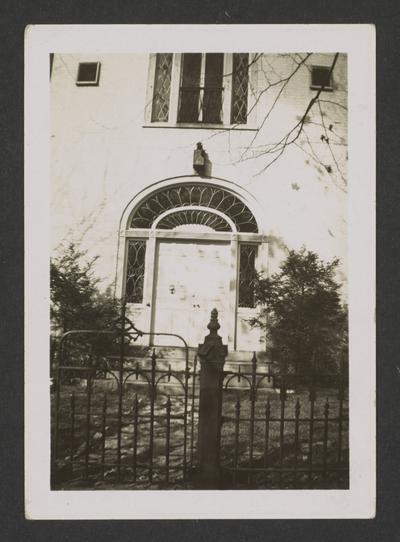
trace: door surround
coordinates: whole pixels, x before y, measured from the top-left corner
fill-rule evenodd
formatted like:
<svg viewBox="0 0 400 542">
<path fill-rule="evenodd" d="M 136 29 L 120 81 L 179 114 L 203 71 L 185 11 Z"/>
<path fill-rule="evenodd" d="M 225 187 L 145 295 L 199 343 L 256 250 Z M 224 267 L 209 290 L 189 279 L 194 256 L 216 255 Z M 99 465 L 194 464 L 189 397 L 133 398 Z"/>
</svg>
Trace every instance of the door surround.
<svg viewBox="0 0 400 542">
<path fill-rule="evenodd" d="M 256 267 L 257 271 L 267 270 L 268 250 L 268 237 L 259 232 L 260 223 L 257 219 L 260 214 L 259 209 L 254 213 L 255 204 L 250 206 L 248 200 L 240 194 L 237 186 L 232 190 L 233 183 L 217 179 L 201 179 L 196 175 L 187 177 L 170 179 L 144 189 L 126 207 L 120 222 L 116 280 L 116 290 L 123 296 L 125 292 L 127 257 L 127 245 L 130 239 L 140 239 L 146 242 L 145 267 L 143 282 L 143 302 L 128 304 L 128 312 L 141 313 L 141 326 L 144 331 L 152 329 L 154 319 L 156 266 L 157 243 L 163 240 L 184 240 L 194 242 L 220 242 L 229 243 L 229 293 L 227 322 L 228 326 L 228 346 L 231 351 L 237 348 L 237 332 L 239 253 L 239 243 L 254 244 L 259 245 Z M 233 193 L 228 203 L 232 203 L 228 209 L 211 207 L 187 201 L 182 205 L 174 200 L 171 205 L 167 200 L 164 210 L 156 208 L 148 227 L 132 227 L 132 219 L 142 203 L 148 201 L 152 194 L 163 194 L 162 188 L 179 187 L 190 184 L 190 186 L 211 187 L 215 189 L 215 193 L 220 189 L 226 194 Z M 214 231 L 210 228 L 206 231 L 180 231 L 180 229 L 166 229 L 164 224 L 181 211 L 185 212 L 186 224 L 191 211 L 195 212 L 196 220 L 200 217 L 201 221 L 216 224 L 219 231 Z M 251 228 L 257 231 L 239 231 Z M 245 211 L 241 216 L 237 209 Z M 250 225 L 249 212 L 253 218 Z M 179 329 L 170 331 L 179 334 Z M 246 223 L 241 217 L 246 216 Z M 164 229 L 159 229 L 160 222 Z M 218 200 L 216 196 L 211 203 Z"/>
</svg>

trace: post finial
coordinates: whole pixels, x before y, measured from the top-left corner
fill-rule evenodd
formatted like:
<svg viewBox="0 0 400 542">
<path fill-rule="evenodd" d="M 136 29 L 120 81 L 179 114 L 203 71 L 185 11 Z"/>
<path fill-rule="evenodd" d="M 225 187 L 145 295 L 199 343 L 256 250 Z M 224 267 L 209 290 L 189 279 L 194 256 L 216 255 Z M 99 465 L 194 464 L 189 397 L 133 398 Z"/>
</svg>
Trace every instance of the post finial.
<svg viewBox="0 0 400 542">
<path fill-rule="evenodd" d="M 219 329 L 220 329 L 220 325 L 218 319 L 218 312 L 216 308 L 213 308 L 211 312 L 210 322 L 207 326 L 210 332 L 210 335 L 215 336 L 216 336 Z"/>
<path fill-rule="evenodd" d="M 209 333 L 204 339 L 204 343 L 199 345 L 198 353 L 201 362 L 208 361 L 224 360 L 227 354 L 227 346 L 222 344 L 222 339 L 218 332 L 221 327 L 218 320 L 218 312 L 215 307 L 211 312 L 210 320 L 207 326 Z"/>
</svg>

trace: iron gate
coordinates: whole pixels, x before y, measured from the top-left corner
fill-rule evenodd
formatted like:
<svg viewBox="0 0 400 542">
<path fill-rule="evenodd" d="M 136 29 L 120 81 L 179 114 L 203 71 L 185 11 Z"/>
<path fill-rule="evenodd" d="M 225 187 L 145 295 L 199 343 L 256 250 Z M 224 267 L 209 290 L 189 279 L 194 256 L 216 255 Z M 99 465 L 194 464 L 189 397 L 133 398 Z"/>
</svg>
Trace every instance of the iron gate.
<svg viewBox="0 0 400 542">
<path fill-rule="evenodd" d="M 169 333 L 150 333 L 139 331 L 126 316 L 124 308 L 122 316 L 111 329 L 70 331 L 61 338 L 57 355 L 52 398 L 52 489 L 67 489 L 90 487 L 101 489 L 120 488 L 190 487 L 196 452 L 197 433 L 195 429 L 198 413 L 198 381 L 197 360 L 195 356 L 191 359 L 187 343 L 181 336 Z M 166 360 L 159 354 L 161 349 L 154 347 L 148 355 L 139 357 L 133 343 L 142 335 L 171 336 L 181 340 L 184 356 L 180 361 Z"/>
</svg>

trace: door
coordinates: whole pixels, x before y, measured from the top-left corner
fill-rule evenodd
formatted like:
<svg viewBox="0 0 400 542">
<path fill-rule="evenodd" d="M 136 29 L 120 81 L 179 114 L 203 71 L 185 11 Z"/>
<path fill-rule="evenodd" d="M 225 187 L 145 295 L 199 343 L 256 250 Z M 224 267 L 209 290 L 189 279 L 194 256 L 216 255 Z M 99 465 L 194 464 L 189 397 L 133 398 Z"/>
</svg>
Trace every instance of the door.
<svg viewBox="0 0 400 542">
<path fill-rule="evenodd" d="M 229 293 L 229 263 L 230 247 L 229 243 L 215 242 L 174 241 L 160 240 L 157 247 L 156 272 L 153 305 L 153 331 L 179 334 L 188 342 L 189 346 L 196 346 L 204 341 L 204 337 L 208 332 L 207 327 L 211 311 L 214 307 L 218 310 L 221 336 L 227 345 L 228 335 Z M 172 337 L 156 337 L 153 343 L 163 345 L 182 345 L 179 341 Z"/>
</svg>

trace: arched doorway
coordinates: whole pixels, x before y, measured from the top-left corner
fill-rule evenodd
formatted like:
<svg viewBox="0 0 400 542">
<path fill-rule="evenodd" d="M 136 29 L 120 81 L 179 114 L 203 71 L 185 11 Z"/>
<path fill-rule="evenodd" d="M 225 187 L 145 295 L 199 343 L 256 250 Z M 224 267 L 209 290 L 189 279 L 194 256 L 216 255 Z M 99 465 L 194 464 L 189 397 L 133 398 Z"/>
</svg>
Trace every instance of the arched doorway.
<svg viewBox="0 0 400 542">
<path fill-rule="evenodd" d="M 231 188 L 212 181 L 189 177 L 157 186 L 137 199 L 125 213 L 124 248 L 125 258 L 121 290 L 126 297 L 128 308 L 139 327 L 155 332 L 178 333 L 185 337 L 191 347 L 203 341 L 211 309 L 217 307 L 223 340 L 232 349 L 259 349 L 259 337 L 242 323 L 256 312 L 252 284 L 255 272 L 263 269 L 267 253 L 266 239 L 260 232 L 255 215 L 244 198 Z M 165 338 L 157 344 L 175 345 L 175 338 Z"/>
</svg>

